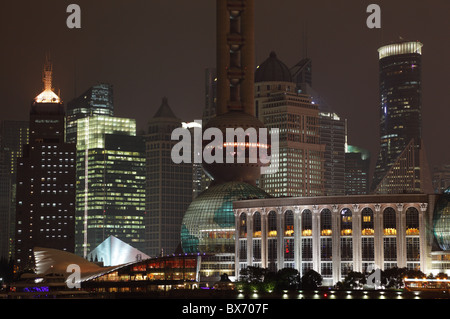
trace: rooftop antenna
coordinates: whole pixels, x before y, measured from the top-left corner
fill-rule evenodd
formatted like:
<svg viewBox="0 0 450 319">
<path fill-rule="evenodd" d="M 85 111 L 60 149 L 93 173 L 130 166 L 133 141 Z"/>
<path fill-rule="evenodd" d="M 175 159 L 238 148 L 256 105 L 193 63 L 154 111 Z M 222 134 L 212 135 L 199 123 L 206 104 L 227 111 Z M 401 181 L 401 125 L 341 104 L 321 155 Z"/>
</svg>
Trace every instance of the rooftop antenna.
<svg viewBox="0 0 450 319">
<path fill-rule="evenodd" d="M 302 42 L 302 52 L 303 58 L 307 58 L 308 56 L 308 22 L 305 20 L 303 28 Z"/>
</svg>

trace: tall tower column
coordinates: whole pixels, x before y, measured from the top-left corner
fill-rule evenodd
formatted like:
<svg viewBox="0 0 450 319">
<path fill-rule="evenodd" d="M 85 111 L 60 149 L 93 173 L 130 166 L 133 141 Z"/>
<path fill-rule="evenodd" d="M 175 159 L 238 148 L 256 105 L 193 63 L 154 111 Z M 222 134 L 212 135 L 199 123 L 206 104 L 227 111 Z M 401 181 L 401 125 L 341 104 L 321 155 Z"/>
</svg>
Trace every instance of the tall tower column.
<svg viewBox="0 0 450 319">
<path fill-rule="evenodd" d="M 255 115 L 254 106 L 254 0 L 217 0 L 217 73 L 218 77 L 217 90 L 217 113 L 222 114 L 234 110 L 242 111 L 250 115 Z"/>
</svg>

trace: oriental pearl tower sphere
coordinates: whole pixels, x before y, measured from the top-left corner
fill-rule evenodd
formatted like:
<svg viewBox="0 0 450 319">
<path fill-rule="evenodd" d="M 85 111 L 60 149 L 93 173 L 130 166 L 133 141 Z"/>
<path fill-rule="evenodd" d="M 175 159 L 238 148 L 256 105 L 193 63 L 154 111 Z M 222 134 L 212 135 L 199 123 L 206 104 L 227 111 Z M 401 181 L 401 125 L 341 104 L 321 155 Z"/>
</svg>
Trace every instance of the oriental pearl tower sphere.
<svg viewBox="0 0 450 319">
<path fill-rule="evenodd" d="M 226 140 L 227 144 L 219 145 L 215 151 L 223 151 L 223 162 L 203 163 L 203 167 L 214 179 L 209 188 L 199 195 L 191 204 L 184 216 L 181 229 L 181 242 L 183 251 L 187 253 L 204 253 L 220 255 L 230 254 L 233 260 L 228 269 L 220 269 L 221 274 L 233 275 L 234 271 L 235 236 L 235 221 L 232 205 L 233 201 L 251 198 L 265 198 L 270 196 L 256 185 L 256 181 L 259 177 L 261 169 L 266 161 L 261 159 L 259 154 L 269 154 L 270 142 L 261 142 L 259 135 L 257 143 L 242 143 Z M 216 116 L 207 123 L 203 129 L 213 128 L 220 129 L 225 140 L 226 134 L 226 129 L 254 129 L 258 134 L 260 128 L 264 128 L 263 124 L 255 117 L 254 98 L 254 0 L 216 0 L 217 24 L 217 103 Z M 242 150 L 246 155 L 244 163 L 240 163 L 236 160 L 232 163 L 225 160 L 229 143 L 234 147 L 235 153 Z M 248 155 L 254 150 L 258 156 L 256 161 Z M 210 141 L 204 141 L 203 148 L 208 147 Z"/>
</svg>

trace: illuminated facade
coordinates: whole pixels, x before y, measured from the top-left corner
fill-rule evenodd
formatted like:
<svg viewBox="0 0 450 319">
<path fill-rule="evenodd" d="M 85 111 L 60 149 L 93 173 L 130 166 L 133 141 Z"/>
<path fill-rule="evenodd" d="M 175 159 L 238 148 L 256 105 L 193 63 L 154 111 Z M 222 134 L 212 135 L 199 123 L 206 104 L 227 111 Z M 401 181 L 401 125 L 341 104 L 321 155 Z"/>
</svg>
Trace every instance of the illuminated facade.
<svg viewBox="0 0 450 319">
<path fill-rule="evenodd" d="M 287 267 L 297 269 L 302 275 L 311 268 L 323 276 L 325 285 L 332 285 L 341 280 L 351 271 L 370 273 L 372 269 L 378 268 L 382 270 L 394 267 L 413 269 L 418 269 L 425 273 L 432 271 L 431 262 L 432 234 L 428 231 L 435 204 L 435 195 L 410 195 L 327 196 L 323 197 L 271 199 L 239 201 L 233 204 L 236 227 L 236 272 L 245 267 L 258 266 L 274 271 Z"/>
<path fill-rule="evenodd" d="M 143 249 L 144 237 L 145 191 L 145 146 L 143 138 L 136 135 L 136 120 L 106 116 L 93 116 L 77 120 L 77 157 L 76 234 L 76 253 L 84 257 L 107 238 L 112 235 L 139 249 Z"/>
<path fill-rule="evenodd" d="M 192 200 L 193 196 L 193 166 L 190 162 L 177 164 L 172 161 L 171 150 L 178 142 L 170 138 L 173 130 L 182 126 L 182 122 L 176 117 L 169 106 L 167 98 L 163 98 L 162 103 L 155 114 L 148 123 L 148 132 L 145 137 L 147 170 L 146 205 L 147 219 L 145 239 L 146 245 L 144 252 L 153 257 L 163 254 L 174 253 L 180 244 L 180 229 L 183 216 Z"/>
<path fill-rule="evenodd" d="M 8 259 L 12 256 L 14 239 L 16 200 L 16 189 L 17 159 L 23 156 L 23 145 L 29 144 L 28 135 L 28 129 L 29 125 L 28 121 L 0 121 L 0 257 L 4 257 Z"/>
<path fill-rule="evenodd" d="M 380 93 L 380 150 L 371 187 L 371 191 L 375 193 L 401 193 L 406 192 L 410 193 L 431 192 L 431 181 L 427 171 L 425 155 L 422 142 L 422 44 L 418 42 L 402 42 L 384 46 L 379 49 Z"/>
<path fill-rule="evenodd" d="M 77 255 L 65 251 L 40 247 L 35 247 L 34 252 L 36 274 L 28 274 L 20 280 L 12 284 L 13 296 L 22 296 L 29 297 L 43 293 L 47 296 L 87 296 L 91 293 L 141 293 L 151 292 L 161 290 L 199 288 L 200 284 L 200 270 L 202 261 L 209 257 L 205 255 L 193 254 L 179 254 L 133 261 L 112 266 L 101 266 L 97 263 L 89 261 Z M 76 265 L 79 270 L 79 278 L 69 278 L 72 273 L 67 271 L 68 267 Z M 68 288 L 69 284 L 80 284 L 80 289 Z"/>
<path fill-rule="evenodd" d="M 320 143 L 320 125 L 318 105 L 314 104 L 310 96 L 298 94 L 296 86 L 292 79 L 290 71 L 276 56 L 273 51 L 268 58 L 258 67 L 255 73 L 255 102 L 258 116 L 267 128 L 279 128 L 279 157 L 272 159 L 278 163 L 278 171 L 272 174 L 262 175 L 260 181 L 260 186 L 268 193 L 273 196 L 319 196 L 324 194 L 325 181 L 324 176 L 324 162 L 325 144 Z"/>
<path fill-rule="evenodd" d="M 98 84 L 92 87 L 75 99 L 68 103 L 66 112 L 67 116 L 66 121 L 66 142 L 76 143 L 77 133 L 77 119 L 98 115 L 111 117 L 114 116 L 113 89 L 112 85 L 101 83 L 103 84 Z"/>
<path fill-rule="evenodd" d="M 82 289 L 88 289 L 99 293 L 108 292 L 128 293 L 133 292 L 143 293 L 161 290 L 193 288 L 199 286 L 199 272 L 202 256 L 189 254 L 181 254 L 147 259 L 130 265 L 124 265 L 89 278 L 81 283 Z"/>
<path fill-rule="evenodd" d="M 16 215 L 15 236 L 15 264 L 19 271 L 33 266 L 33 247 L 41 246 L 74 252 L 75 200 L 75 160 L 76 152 L 74 144 L 65 143 L 64 129 L 65 121 L 65 110 L 60 98 L 53 93 L 51 86 L 51 74 L 52 68 L 48 59 L 44 69 L 44 91 L 36 97 L 31 106 L 29 126 L 29 143 L 24 145 L 23 156 L 18 158 L 17 177 Z"/>
</svg>

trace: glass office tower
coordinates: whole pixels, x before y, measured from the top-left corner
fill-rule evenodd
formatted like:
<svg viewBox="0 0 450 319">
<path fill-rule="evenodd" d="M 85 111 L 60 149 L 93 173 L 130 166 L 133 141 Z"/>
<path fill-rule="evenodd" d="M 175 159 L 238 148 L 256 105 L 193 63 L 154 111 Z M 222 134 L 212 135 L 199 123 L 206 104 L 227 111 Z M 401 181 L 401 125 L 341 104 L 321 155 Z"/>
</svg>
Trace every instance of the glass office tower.
<svg viewBox="0 0 450 319">
<path fill-rule="evenodd" d="M 422 42 L 402 42 L 384 46 L 379 49 L 380 116 L 380 150 L 376 166 L 371 190 L 376 193 L 386 193 L 423 192 L 426 187 L 425 182 L 432 177 L 426 175 L 424 168 L 425 162 L 422 140 Z"/>
<path fill-rule="evenodd" d="M 136 120 L 106 116 L 95 116 L 84 118 L 77 121 L 77 187 L 76 210 L 76 253 L 82 256 L 86 256 L 88 252 L 96 247 L 107 238 L 112 235 L 140 250 L 143 249 L 145 204 L 145 145 L 142 137 L 136 135 Z"/>
<path fill-rule="evenodd" d="M 76 143 L 77 131 L 76 123 L 78 119 L 97 115 L 110 116 L 110 117 L 114 116 L 113 89 L 112 85 L 101 83 L 90 88 L 78 97 L 69 102 L 67 106 L 66 117 L 66 141 L 72 143 Z"/>
</svg>

